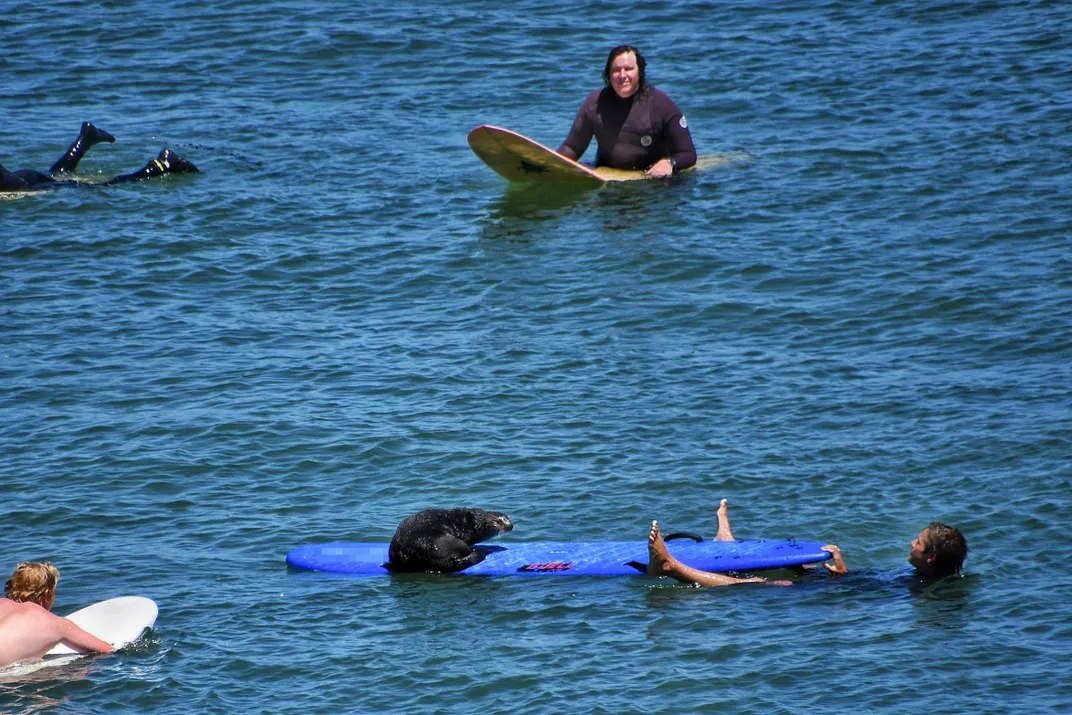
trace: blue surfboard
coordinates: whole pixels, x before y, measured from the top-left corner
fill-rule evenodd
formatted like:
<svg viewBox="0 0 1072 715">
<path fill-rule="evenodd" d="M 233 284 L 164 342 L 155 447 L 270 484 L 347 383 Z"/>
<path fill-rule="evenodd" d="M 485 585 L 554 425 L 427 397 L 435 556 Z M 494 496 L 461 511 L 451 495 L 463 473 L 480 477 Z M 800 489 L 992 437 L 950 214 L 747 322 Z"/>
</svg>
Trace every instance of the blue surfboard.
<svg viewBox="0 0 1072 715">
<path fill-rule="evenodd" d="M 617 542 L 538 542 L 478 544 L 475 548 L 487 554 L 485 560 L 458 573 L 465 575 L 499 576 L 507 575 L 612 576 L 643 575 L 648 556 L 647 541 L 621 541 Z M 748 571 L 778 568 L 822 561 L 831 557 L 818 542 L 801 542 L 793 540 L 697 541 L 676 540 L 667 543 L 670 553 L 685 564 L 702 570 L 715 572 Z M 286 561 L 290 566 L 301 569 L 337 573 L 369 575 L 387 575 L 388 543 L 332 542 L 299 546 L 288 553 Z"/>
</svg>

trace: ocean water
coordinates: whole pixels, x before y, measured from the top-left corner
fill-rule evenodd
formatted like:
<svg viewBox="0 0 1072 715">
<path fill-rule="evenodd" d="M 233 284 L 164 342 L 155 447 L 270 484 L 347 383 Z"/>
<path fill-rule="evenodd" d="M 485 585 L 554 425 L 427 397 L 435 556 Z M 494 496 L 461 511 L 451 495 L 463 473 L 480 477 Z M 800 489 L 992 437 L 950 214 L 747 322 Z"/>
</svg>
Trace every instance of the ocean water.
<svg viewBox="0 0 1072 715">
<path fill-rule="evenodd" d="M 0 164 L 46 170 L 88 119 L 117 137 L 82 160 L 82 187 L 0 198 L 0 548 L 5 576 L 20 559 L 51 559 L 62 573 L 55 611 L 61 615 L 103 598 L 144 594 L 161 606 L 156 629 L 130 651 L 20 676 L 0 673 L 0 711 L 16 713 L 714 712 L 1025 713 L 1072 711 L 1072 574 L 1063 555 L 1072 505 L 1072 5 L 1059 2 L 682 2 L 347 3 L 269 0 L 14 3 L 0 17 Z M 294 545 L 327 540 L 387 541 L 402 518 L 425 506 L 475 506 L 508 512 L 518 541 L 644 539 L 651 520 L 713 536 L 718 499 L 727 498 L 738 538 L 799 538 L 840 544 L 853 575 L 780 587 L 701 589 L 650 578 L 349 578 L 288 571 L 283 558 Z M 511 187 L 475 159 L 464 138 L 476 124 L 504 125 L 557 147 L 614 44 L 640 45 L 652 80 L 683 107 L 700 153 L 734 155 L 735 162 L 663 183 L 629 183 L 592 191 Z M 962 528 L 971 549 L 962 576 L 925 591 L 904 587 L 908 542 L 934 518 Z M 119 187 L 99 184 L 142 165 L 167 145 L 203 172 Z"/>
</svg>

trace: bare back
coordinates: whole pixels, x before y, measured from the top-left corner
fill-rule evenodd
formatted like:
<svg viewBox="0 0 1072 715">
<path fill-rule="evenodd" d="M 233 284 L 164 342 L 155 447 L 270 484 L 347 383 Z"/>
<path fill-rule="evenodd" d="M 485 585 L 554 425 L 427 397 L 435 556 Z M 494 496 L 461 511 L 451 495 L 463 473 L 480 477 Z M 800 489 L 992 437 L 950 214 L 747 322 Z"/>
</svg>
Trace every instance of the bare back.
<svg viewBox="0 0 1072 715">
<path fill-rule="evenodd" d="M 53 647 L 61 642 L 79 651 L 113 652 L 114 648 L 109 644 L 88 633 L 71 621 L 53 614 L 35 603 L 13 601 L 4 597 L 0 601 L 0 667 L 21 661 L 41 658 Z"/>
</svg>

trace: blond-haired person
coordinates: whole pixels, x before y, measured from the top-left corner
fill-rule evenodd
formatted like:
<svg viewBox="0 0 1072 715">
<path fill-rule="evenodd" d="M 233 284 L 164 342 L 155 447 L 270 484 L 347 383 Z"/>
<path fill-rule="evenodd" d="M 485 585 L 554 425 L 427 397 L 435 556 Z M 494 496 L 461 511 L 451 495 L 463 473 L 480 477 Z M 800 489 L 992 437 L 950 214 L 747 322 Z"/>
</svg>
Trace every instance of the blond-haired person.
<svg viewBox="0 0 1072 715">
<path fill-rule="evenodd" d="M 0 666 L 42 657 L 55 646 L 61 643 L 81 652 L 112 652 L 114 647 L 85 631 L 70 620 L 52 614 L 50 610 L 54 602 L 59 573 L 55 566 L 46 562 L 20 562 L 5 586 L 5 597 L 0 600 Z"/>
</svg>

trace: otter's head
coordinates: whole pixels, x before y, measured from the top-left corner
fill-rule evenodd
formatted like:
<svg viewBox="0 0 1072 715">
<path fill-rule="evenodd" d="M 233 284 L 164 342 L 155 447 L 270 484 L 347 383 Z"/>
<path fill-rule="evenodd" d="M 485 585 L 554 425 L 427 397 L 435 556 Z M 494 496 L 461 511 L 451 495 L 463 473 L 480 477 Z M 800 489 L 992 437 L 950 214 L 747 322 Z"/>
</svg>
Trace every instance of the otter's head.
<svg viewBox="0 0 1072 715">
<path fill-rule="evenodd" d="M 504 513 L 473 509 L 471 515 L 473 522 L 473 532 L 479 536 L 479 542 L 511 531 L 514 525 L 508 516 Z"/>
</svg>

